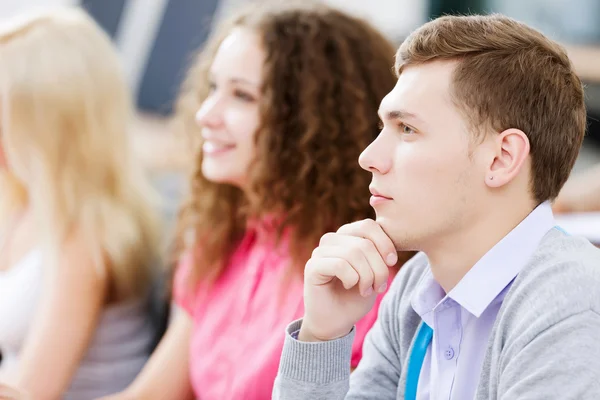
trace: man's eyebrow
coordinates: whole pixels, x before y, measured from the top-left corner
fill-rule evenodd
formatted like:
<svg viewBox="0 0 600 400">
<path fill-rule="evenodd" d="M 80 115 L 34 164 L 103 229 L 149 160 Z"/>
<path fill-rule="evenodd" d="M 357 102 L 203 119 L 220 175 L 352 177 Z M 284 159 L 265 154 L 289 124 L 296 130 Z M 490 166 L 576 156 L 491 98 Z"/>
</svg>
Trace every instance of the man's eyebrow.
<svg viewBox="0 0 600 400">
<path fill-rule="evenodd" d="M 402 110 L 394 110 L 392 111 L 388 111 L 384 113 L 385 119 L 388 120 L 409 119 L 415 120 L 419 122 L 422 122 L 422 118 L 421 120 L 416 114 Z"/>
</svg>

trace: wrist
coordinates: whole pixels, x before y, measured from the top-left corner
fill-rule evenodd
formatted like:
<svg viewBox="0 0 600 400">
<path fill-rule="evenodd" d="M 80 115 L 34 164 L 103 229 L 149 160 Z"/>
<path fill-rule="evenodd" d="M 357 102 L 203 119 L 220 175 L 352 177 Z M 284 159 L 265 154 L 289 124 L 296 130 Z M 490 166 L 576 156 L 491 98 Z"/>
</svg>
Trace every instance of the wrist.
<svg viewBox="0 0 600 400">
<path fill-rule="evenodd" d="M 339 330 L 338 332 L 332 332 L 325 334 L 316 334 L 314 330 L 311 329 L 309 325 L 308 325 L 303 322 L 300 328 L 298 335 L 298 340 L 302 342 L 326 342 L 336 340 L 346 336 L 352 332 L 353 327 L 346 329 Z"/>
<path fill-rule="evenodd" d="M 322 340 L 318 338 L 314 335 L 306 328 L 305 329 L 304 324 L 303 324 L 298 334 L 298 340 L 302 342 L 319 342 L 328 341 L 326 340 Z"/>
</svg>

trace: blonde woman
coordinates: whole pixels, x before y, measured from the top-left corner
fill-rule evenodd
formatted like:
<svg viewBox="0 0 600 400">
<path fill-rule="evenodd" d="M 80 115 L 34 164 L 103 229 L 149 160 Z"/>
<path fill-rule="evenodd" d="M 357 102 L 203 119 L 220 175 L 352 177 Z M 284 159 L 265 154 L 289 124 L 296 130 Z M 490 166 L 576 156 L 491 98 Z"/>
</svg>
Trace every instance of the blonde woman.
<svg viewBox="0 0 600 400">
<path fill-rule="evenodd" d="M 152 204 L 153 193 L 135 162 L 126 133 L 131 110 L 130 100 L 117 57 L 109 39 L 85 13 L 76 9 L 61 9 L 11 20 L 0 27 L 0 196 L 3 200 L 0 221 L 0 383 L 11 386 L 31 399 L 89 399 L 125 388 L 145 364 L 154 337 L 146 301 L 156 254 L 157 223 Z"/>
</svg>

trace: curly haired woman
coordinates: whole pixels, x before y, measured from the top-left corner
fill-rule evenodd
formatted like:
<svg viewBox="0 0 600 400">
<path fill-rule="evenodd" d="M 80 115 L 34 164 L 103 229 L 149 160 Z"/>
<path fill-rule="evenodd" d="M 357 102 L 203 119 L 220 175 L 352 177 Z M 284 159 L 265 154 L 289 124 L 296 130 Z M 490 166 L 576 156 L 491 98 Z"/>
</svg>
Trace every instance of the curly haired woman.
<svg viewBox="0 0 600 400">
<path fill-rule="evenodd" d="M 191 198 L 181 211 L 179 225 L 180 260 L 174 284 L 175 303 L 180 307 L 163 341 L 136 381 L 119 398 L 184 398 L 191 395 L 203 399 L 269 399 L 279 363 L 286 323 L 303 315 L 303 267 L 322 235 L 348 222 L 373 216 L 368 200 L 369 173 L 362 171 L 355 160 L 378 133 L 377 109 L 384 95 L 394 86 L 396 80 L 392 70 L 394 48 L 380 33 L 363 21 L 318 4 L 279 4 L 256 7 L 241 13 L 217 30 L 191 69 L 177 108 L 181 127 L 199 139 L 191 185 Z M 360 359 L 363 339 L 377 317 L 377 308 L 358 324 L 352 359 L 354 367 Z M 400 254 L 399 266 L 410 254 Z"/>
</svg>

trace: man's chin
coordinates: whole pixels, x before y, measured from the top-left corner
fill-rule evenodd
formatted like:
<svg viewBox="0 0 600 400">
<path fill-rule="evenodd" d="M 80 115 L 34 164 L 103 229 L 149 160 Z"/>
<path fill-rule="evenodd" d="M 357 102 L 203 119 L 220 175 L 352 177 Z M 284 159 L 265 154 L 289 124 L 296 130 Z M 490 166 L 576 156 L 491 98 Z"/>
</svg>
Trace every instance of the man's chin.
<svg viewBox="0 0 600 400">
<path fill-rule="evenodd" d="M 403 227 L 404 224 L 399 223 L 399 221 L 388 218 L 381 216 L 377 216 L 376 221 L 381 227 L 388 237 L 391 239 L 395 246 L 397 251 L 418 251 L 417 247 L 410 238 L 410 234 L 409 230 Z"/>
<path fill-rule="evenodd" d="M 391 240 L 396 244 L 398 239 L 397 235 L 398 231 L 398 225 L 388 218 L 377 216 L 375 221 L 380 225 L 382 229 Z"/>
</svg>

